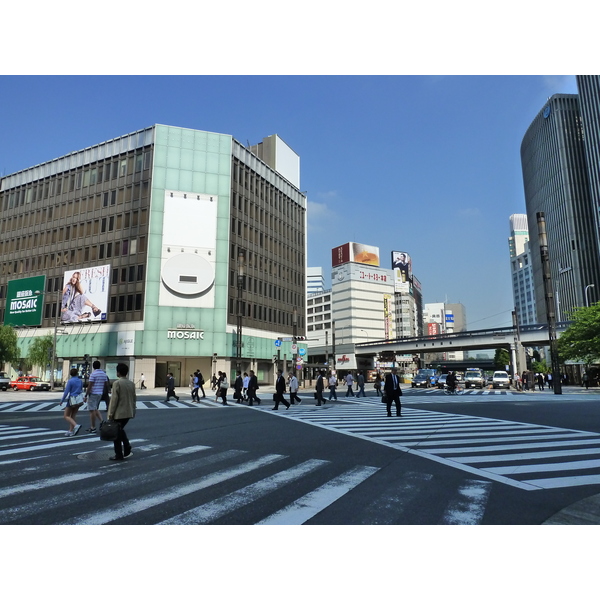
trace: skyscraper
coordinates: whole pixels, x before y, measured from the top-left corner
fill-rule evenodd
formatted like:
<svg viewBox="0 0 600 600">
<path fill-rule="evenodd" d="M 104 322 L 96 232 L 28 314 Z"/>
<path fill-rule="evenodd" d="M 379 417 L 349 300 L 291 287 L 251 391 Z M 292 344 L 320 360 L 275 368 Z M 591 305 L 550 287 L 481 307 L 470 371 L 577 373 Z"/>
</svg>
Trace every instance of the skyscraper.
<svg viewBox="0 0 600 600">
<path fill-rule="evenodd" d="M 585 304 L 585 287 L 591 284 L 600 290 L 600 262 L 596 218 L 589 182 L 581 114 L 577 95 L 557 94 L 550 98 L 528 128 L 521 145 L 521 157 L 527 214 L 531 243 L 531 254 L 536 303 L 536 322 L 546 322 L 546 313 L 542 266 L 538 243 L 537 212 L 545 213 L 551 278 L 556 297 L 557 320 L 568 320 L 571 311 Z"/>
<path fill-rule="evenodd" d="M 510 234 L 508 241 L 511 264 L 511 271 L 514 305 L 519 325 L 536 324 L 536 311 L 535 294 L 533 282 L 531 254 L 531 245 L 529 241 L 529 232 L 526 214 L 514 214 L 509 217 L 510 229 Z"/>
</svg>

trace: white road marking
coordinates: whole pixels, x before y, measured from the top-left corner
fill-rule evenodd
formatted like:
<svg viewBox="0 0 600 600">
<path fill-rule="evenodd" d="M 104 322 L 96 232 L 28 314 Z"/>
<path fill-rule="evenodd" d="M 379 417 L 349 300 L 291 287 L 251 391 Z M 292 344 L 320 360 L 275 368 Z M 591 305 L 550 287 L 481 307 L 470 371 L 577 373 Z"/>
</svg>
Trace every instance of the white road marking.
<svg viewBox="0 0 600 600">
<path fill-rule="evenodd" d="M 186 484 L 170 487 L 154 495 L 148 495 L 123 505 L 118 505 L 114 508 L 91 513 L 71 520 L 64 524 L 104 524 L 136 513 L 143 510 L 171 501 L 214 485 L 283 459 L 283 455 L 272 454 L 226 469 L 216 472 L 192 481 Z"/>
<path fill-rule="evenodd" d="M 224 496 L 214 501 L 206 503 L 158 523 L 164 525 L 184 525 L 208 523 L 213 521 L 226 514 L 257 500 L 288 483 L 296 480 L 324 465 L 327 461 L 313 459 L 291 468 L 285 470 L 263 479 Z"/>
<path fill-rule="evenodd" d="M 441 524 L 450 525 L 475 525 L 480 523 L 483 516 L 491 488 L 491 483 L 482 481 L 468 480 L 459 489 L 456 496 L 452 501 L 442 517 Z"/>
<path fill-rule="evenodd" d="M 322 486 L 300 498 L 283 509 L 256 524 L 262 525 L 301 525 L 320 512 L 379 470 L 375 467 L 359 466 L 331 480 Z"/>
</svg>

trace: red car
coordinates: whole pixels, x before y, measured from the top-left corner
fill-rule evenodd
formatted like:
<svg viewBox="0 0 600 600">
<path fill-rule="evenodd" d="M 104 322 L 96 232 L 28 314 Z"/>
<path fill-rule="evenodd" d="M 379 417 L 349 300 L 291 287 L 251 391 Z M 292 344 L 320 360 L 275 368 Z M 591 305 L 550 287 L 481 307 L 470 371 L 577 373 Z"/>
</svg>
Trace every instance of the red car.
<svg viewBox="0 0 600 600">
<path fill-rule="evenodd" d="M 35 391 L 50 391 L 51 388 L 50 383 L 42 381 L 40 378 L 33 376 L 24 376 L 10 382 L 10 386 L 16 391 L 20 390 Z"/>
</svg>

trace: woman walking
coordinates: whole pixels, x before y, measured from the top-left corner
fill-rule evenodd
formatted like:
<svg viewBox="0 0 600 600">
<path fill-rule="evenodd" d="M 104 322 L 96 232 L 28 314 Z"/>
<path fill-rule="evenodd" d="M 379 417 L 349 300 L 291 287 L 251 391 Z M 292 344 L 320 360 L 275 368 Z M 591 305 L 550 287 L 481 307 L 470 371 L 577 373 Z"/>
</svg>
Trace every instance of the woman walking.
<svg viewBox="0 0 600 600">
<path fill-rule="evenodd" d="M 70 369 L 70 378 L 65 387 L 61 403 L 68 402 L 64 412 L 64 418 L 69 424 L 69 430 L 64 434 L 67 437 L 76 435 L 81 427 L 75 420 L 80 405 L 78 397 L 81 397 L 81 403 L 83 403 L 83 382 L 79 377 L 77 368 Z"/>
<path fill-rule="evenodd" d="M 219 372 L 218 384 L 217 393 L 217 399 L 221 396 L 223 405 L 227 405 L 227 396 L 228 382 L 227 377 L 225 372 Z"/>
</svg>

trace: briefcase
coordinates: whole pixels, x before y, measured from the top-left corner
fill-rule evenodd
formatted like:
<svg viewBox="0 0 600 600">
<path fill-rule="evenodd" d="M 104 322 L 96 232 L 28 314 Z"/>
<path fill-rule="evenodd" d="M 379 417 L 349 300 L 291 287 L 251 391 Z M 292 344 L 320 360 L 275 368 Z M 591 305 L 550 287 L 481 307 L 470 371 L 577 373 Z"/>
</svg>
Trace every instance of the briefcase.
<svg viewBox="0 0 600 600">
<path fill-rule="evenodd" d="M 120 423 L 113 421 L 103 421 L 100 427 L 100 439 L 104 441 L 114 441 L 117 439 L 120 428 Z"/>
</svg>

